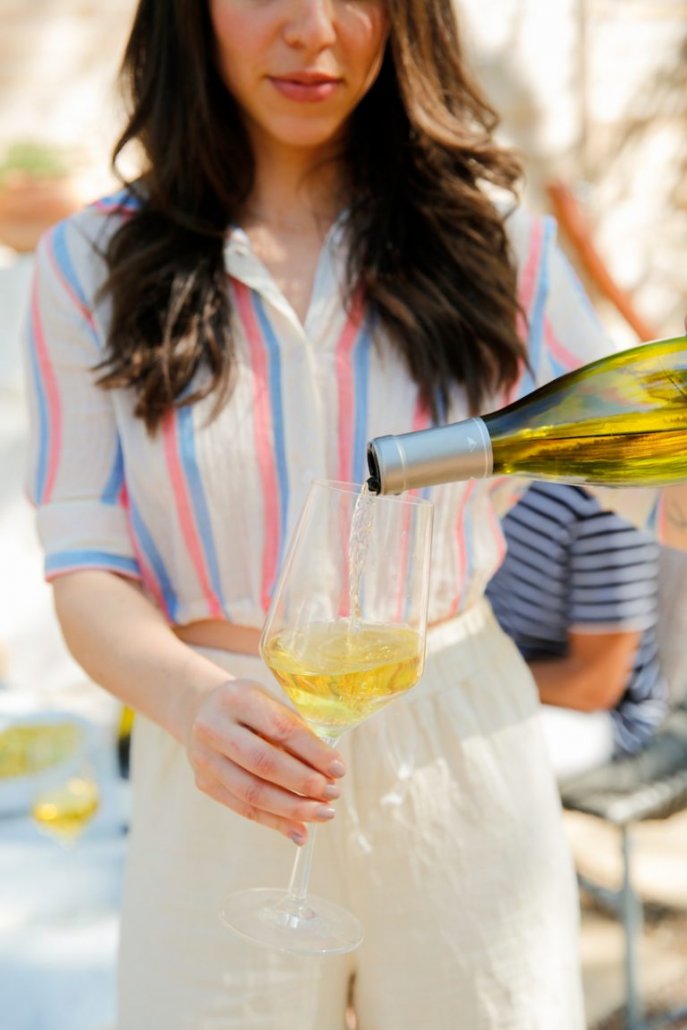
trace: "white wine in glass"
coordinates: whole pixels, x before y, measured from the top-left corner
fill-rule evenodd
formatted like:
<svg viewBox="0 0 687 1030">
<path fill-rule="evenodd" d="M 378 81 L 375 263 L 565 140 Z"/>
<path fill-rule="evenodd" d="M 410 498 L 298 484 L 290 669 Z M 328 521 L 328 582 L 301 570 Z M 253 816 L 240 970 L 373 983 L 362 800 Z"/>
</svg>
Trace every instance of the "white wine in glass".
<svg viewBox="0 0 687 1030">
<path fill-rule="evenodd" d="M 40 742 L 43 750 L 50 751 L 50 733 L 61 734 L 70 733 L 70 749 L 65 752 L 63 760 L 44 764 L 37 777 L 31 804 L 31 815 L 38 828 L 67 848 L 73 846 L 99 809 L 100 803 L 100 793 L 98 783 L 93 770 L 91 728 L 86 722 L 72 716 L 51 726 L 43 726 L 43 737 Z"/>
<path fill-rule="evenodd" d="M 55 837 L 65 846 L 73 845 L 96 813 L 99 807 L 99 792 L 97 784 L 91 773 L 86 770 L 80 770 L 61 782 L 47 787 L 37 794 L 32 807 L 32 817 L 41 830 Z"/>
<path fill-rule="evenodd" d="M 433 507 L 429 502 L 406 495 L 402 498 L 373 495 L 357 485 L 318 481 L 312 484 L 274 593 L 260 642 L 261 656 L 290 700 L 318 736 L 332 744 L 351 729 L 409 690 L 421 677 L 424 660 Z M 354 915 L 331 901 L 311 895 L 307 890 L 315 832 L 311 825 L 307 842 L 298 852 L 288 888 L 257 888 L 232 894 L 223 902 L 222 919 L 233 931 L 249 939 L 281 950 L 314 954 L 343 953 L 354 949 L 362 940 L 362 925 Z"/>
<path fill-rule="evenodd" d="M 396 696 L 414 686 L 421 672 L 423 643 L 417 632 L 408 627 L 360 622 L 357 626 L 348 618 L 335 622 L 314 623 L 302 629 L 278 634 L 268 641 L 262 652 L 263 659 L 285 692 L 303 716 L 322 736 L 338 738 L 343 732 L 372 715 Z"/>
</svg>

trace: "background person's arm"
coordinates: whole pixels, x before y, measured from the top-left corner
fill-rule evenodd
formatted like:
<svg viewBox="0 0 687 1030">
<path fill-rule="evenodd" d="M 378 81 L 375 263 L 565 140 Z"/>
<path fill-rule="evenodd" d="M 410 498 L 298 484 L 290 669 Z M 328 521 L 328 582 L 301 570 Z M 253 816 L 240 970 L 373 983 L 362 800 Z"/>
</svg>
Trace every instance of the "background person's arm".
<svg viewBox="0 0 687 1030">
<path fill-rule="evenodd" d="M 622 696 L 629 680 L 642 633 L 633 631 L 595 633 L 569 632 L 567 653 L 564 657 L 532 660 L 528 663 L 533 674 L 542 703 L 589 712 L 614 708 Z"/>
<path fill-rule="evenodd" d="M 300 842 L 306 837 L 305 822 L 326 820 L 334 814 L 327 803 L 338 793 L 331 778 L 343 773 L 339 754 L 317 738 L 293 710 L 281 704 L 256 683 L 234 678 L 180 641 L 135 583 L 107 571 L 85 570 L 59 576 L 53 583 L 56 611 L 67 646 L 75 659 L 94 681 L 168 731 L 187 751 L 199 789 L 239 814 L 273 828 Z"/>
</svg>

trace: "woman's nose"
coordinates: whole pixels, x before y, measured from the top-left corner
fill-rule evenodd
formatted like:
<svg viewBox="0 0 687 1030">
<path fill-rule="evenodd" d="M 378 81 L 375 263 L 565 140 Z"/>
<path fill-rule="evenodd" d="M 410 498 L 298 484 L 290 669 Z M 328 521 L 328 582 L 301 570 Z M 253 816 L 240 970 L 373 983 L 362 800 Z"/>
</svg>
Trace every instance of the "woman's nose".
<svg viewBox="0 0 687 1030">
<path fill-rule="evenodd" d="M 320 49 L 331 44 L 336 39 L 335 24 L 335 3 L 331 0 L 293 0 L 284 31 L 284 37 L 290 46 L 312 49 Z"/>
</svg>

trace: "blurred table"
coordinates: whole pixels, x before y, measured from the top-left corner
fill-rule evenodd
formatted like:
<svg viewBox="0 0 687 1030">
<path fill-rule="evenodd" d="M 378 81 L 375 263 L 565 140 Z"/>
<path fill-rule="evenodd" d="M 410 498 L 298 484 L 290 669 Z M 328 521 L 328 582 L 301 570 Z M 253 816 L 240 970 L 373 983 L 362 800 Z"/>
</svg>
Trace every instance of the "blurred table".
<svg viewBox="0 0 687 1030">
<path fill-rule="evenodd" d="M 0 1023 L 5 1030 L 114 1030 L 116 959 L 122 874 L 126 846 L 127 786 L 117 775 L 110 735 L 103 730 L 95 761 L 101 797 L 100 809 L 74 845 L 68 849 L 38 830 L 27 813 L 0 815 L 0 995 L 2 1011 Z"/>
<path fill-rule="evenodd" d="M 113 1030 L 115 1009 L 115 968 L 123 861 L 126 847 L 127 787 L 116 775 L 113 733 L 116 705 L 106 694 L 90 684 L 65 651 L 53 611 L 51 591 L 43 581 L 42 562 L 30 507 L 23 494 L 27 462 L 27 419 L 19 339 L 29 297 L 32 255 L 16 255 L 0 246 L 0 469 L 0 642 L 7 655 L 7 687 L 0 687 L 0 711 L 28 712 L 53 707 L 67 707 L 94 721 L 101 735 L 97 770 L 101 794 L 101 809 L 70 851 L 36 829 L 27 813 L 0 814 L 0 1027 L 4 1030 Z"/>
</svg>

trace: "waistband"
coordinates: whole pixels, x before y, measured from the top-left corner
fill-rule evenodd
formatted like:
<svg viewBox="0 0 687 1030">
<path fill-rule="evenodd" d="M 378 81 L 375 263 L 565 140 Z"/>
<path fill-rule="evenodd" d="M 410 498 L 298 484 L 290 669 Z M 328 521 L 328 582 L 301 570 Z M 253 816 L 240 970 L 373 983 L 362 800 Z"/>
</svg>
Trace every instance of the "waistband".
<svg viewBox="0 0 687 1030">
<path fill-rule="evenodd" d="M 427 631 L 426 654 L 437 652 L 454 645 L 464 640 L 471 638 L 496 625 L 496 621 L 489 602 L 483 597 L 465 611 L 429 627 Z"/>
</svg>

